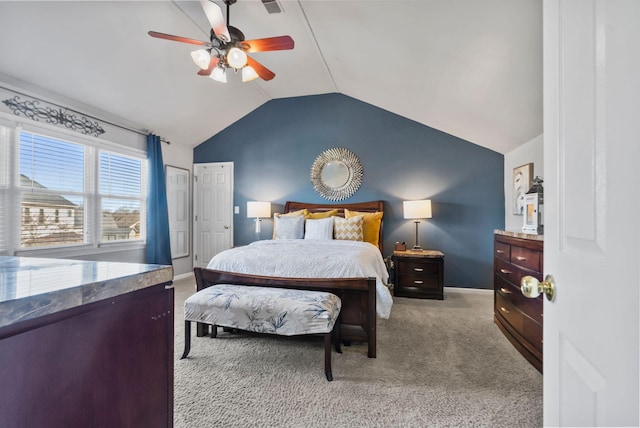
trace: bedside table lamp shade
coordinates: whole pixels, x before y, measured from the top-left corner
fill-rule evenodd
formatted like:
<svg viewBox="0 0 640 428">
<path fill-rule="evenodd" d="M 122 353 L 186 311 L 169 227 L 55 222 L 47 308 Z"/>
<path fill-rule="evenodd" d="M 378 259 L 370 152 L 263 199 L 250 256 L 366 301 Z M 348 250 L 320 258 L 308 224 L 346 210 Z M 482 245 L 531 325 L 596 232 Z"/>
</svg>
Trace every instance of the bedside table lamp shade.
<svg viewBox="0 0 640 428">
<path fill-rule="evenodd" d="M 432 218 L 431 200 L 415 200 L 413 201 L 404 201 L 403 204 L 404 219 L 414 219 L 414 223 L 416 224 L 416 232 L 415 245 L 412 249 L 418 250 L 423 249 L 419 246 L 418 233 L 418 226 L 421 219 Z"/>
<path fill-rule="evenodd" d="M 271 203 L 263 201 L 247 201 L 247 218 L 255 218 L 256 225 L 255 232 L 258 236 L 260 233 L 260 228 L 261 218 L 267 218 L 271 217 Z"/>
</svg>

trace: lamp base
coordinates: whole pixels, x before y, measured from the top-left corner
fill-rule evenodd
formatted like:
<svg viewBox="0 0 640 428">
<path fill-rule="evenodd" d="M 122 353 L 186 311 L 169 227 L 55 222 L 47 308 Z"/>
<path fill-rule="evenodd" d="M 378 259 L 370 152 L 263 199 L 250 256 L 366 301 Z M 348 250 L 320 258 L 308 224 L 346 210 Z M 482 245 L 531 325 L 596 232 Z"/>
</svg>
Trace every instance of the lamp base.
<svg viewBox="0 0 640 428">
<path fill-rule="evenodd" d="M 413 245 L 412 251 L 425 251 L 421 246 L 415 245 L 414 247 Z"/>
</svg>

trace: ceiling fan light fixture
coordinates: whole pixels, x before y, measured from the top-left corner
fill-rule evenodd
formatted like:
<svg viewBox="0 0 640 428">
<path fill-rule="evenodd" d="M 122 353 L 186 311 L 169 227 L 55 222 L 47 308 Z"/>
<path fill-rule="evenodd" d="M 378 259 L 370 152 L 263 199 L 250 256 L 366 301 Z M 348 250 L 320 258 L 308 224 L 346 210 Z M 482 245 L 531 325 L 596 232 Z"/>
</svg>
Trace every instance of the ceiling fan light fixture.
<svg viewBox="0 0 640 428">
<path fill-rule="evenodd" d="M 227 62 L 232 68 L 239 69 L 243 68 L 247 62 L 247 57 L 246 53 L 237 47 L 233 47 L 228 51 L 227 56 Z"/>
<path fill-rule="evenodd" d="M 242 70 L 242 81 L 244 82 L 248 82 L 255 79 L 259 77 L 257 73 L 253 67 L 247 65 L 247 66 L 243 67 Z"/>
<path fill-rule="evenodd" d="M 227 78 L 226 74 L 225 69 L 224 69 L 220 67 L 215 67 L 210 76 L 213 80 L 220 82 L 225 83 L 227 82 Z"/>
<path fill-rule="evenodd" d="M 207 50 L 203 49 L 199 49 L 191 52 L 191 56 L 195 64 L 200 68 L 204 70 L 208 68 L 211 58 L 210 54 Z"/>
</svg>

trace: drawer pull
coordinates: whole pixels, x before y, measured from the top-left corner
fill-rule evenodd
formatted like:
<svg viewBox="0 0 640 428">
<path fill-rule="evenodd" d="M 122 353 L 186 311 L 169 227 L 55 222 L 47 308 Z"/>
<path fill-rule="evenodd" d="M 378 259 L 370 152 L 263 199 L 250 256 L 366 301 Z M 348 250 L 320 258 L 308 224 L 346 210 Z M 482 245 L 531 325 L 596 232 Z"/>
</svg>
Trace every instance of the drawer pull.
<svg viewBox="0 0 640 428">
<path fill-rule="evenodd" d="M 520 261 L 522 261 L 526 260 L 526 257 L 518 256 L 515 258 Z"/>
<path fill-rule="evenodd" d="M 500 307 L 500 309 L 503 313 L 508 314 L 510 314 L 510 311 L 503 307 Z"/>
<path fill-rule="evenodd" d="M 507 295 L 511 294 L 511 291 L 508 290 L 503 287 L 501 287 L 500 290 L 502 293 Z"/>
<path fill-rule="evenodd" d="M 499 254 L 503 254 L 506 252 L 502 250 L 497 250 L 495 251 Z"/>
<path fill-rule="evenodd" d="M 417 272 L 421 272 L 425 269 L 421 268 L 414 268 L 414 271 Z"/>
<path fill-rule="evenodd" d="M 423 284 L 423 281 L 419 280 L 414 280 L 414 283 L 417 284 Z"/>
<path fill-rule="evenodd" d="M 501 273 L 506 274 L 511 274 L 512 272 L 502 268 L 500 270 Z"/>
</svg>

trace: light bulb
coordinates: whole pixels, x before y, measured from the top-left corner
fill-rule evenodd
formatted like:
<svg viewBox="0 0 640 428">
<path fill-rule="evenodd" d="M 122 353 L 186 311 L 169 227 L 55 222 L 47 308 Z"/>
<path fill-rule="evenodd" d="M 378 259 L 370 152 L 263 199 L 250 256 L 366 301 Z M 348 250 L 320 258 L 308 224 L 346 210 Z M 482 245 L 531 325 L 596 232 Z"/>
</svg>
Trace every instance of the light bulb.
<svg viewBox="0 0 640 428">
<path fill-rule="evenodd" d="M 227 56 L 227 63 L 232 67 L 236 69 L 242 68 L 247 62 L 247 56 L 245 52 L 238 48 L 234 47 L 228 51 Z"/>
<path fill-rule="evenodd" d="M 248 82 L 255 79 L 259 77 L 257 73 L 253 67 L 249 66 L 245 66 L 242 70 L 242 81 L 244 82 Z"/>
<path fill-rule="evenodd" d="M 191 56 L 195 64 L 199 67 L 204 70 L 208 68 L 211 58 L 209 52 L 204 49 L 199 49 L 191 52 Z"/>
<path fill-rule="evenodd" d="M 226 73 L 224 69 L 220 67 L 215 67 L 210 76 L 210 78 L 219 82 L 225 83 L 227 82 L 227 78 Z"/>
</svg>

